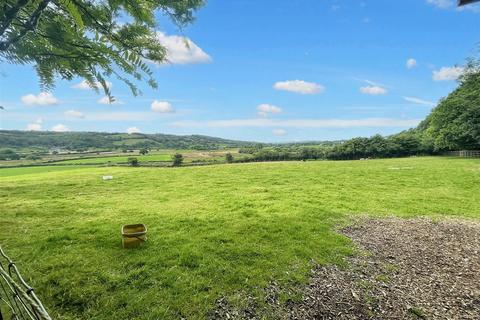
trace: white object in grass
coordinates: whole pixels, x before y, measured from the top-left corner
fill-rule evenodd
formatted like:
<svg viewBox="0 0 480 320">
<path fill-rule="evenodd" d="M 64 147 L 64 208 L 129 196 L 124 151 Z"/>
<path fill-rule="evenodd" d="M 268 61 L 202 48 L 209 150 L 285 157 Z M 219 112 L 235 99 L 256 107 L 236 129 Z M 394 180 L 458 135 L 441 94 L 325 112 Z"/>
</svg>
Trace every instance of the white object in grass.
<svg viewBox="0 0 480 320">
<path fill-rule="evenodd" d="M 113 176 L 103 176 L 103 180 L 112 180 L 113 178 Z"/>
</svg>

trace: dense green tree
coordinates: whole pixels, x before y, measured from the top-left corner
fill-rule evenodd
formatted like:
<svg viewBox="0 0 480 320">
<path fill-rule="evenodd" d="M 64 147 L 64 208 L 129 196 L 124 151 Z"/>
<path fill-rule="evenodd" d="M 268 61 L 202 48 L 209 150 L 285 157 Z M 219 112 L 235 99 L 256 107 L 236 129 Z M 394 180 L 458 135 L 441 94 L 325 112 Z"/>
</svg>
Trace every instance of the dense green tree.
<svg viewBox="0 0 480 320">
<path fill-rule="evenodd" d="M 127 160 L 127 162 L 129 165 L 134 167 L 139 166 L 139 162 L 137 158 L 133 157 L 129 157 Z"/>
<path fill-rule="evenodd" d="M 70 80 L 77 76 L 85 79 L 92 88 L 102 87 L 106 94 L 112 99 L 105 79 L 113 76 L 126 83 L 135 95 L 140 93 L 131 79 L 146 80 L 152 88 L 157 86 L 152 73 L 145 60 L 162 63 L 166 60 L 166 49 L 157 39 L 155 14 L 160 12 L 167 15 L 180 27 L 192 22 L 194 11 L 204 4 L 204 0 L 2 0 L 0 7 L 0 60 L 15 64 L 29 64 L 34 66 L 40 78 L 42 86 L 47 90 L 53 88 L 55 77 Z"/>
<path fill-rule="evenodd" d="M 143 148 L 138 152 L 142 155 L 145 155 L 149 153 L 149 150 L 145 148 Z"/>
<path fill-rule="evenodd" d="M 228 163 L 232 163 L 234 162 L 234 158 L 232 154 L 231 153 L 227 153 L 225 156 L 227 164 Z"/>
<path fill-rule="evenodd" d="M 181 166 L 181 163 L 182 165 L 184 159 L 182 154 L 176 153 L 176 154 L 172 156 L 172 166 Z"/>
<path fill-rule="evenodd" d="M 438 105 L 421 125 L 425 130 L 427 138 L 431 140 L 436 150 L 480 149 L 480 60 L 471 59 L 466 66 L 462 75 L 459 80 L 459 87 L 444 99 Z"/>
</svg>

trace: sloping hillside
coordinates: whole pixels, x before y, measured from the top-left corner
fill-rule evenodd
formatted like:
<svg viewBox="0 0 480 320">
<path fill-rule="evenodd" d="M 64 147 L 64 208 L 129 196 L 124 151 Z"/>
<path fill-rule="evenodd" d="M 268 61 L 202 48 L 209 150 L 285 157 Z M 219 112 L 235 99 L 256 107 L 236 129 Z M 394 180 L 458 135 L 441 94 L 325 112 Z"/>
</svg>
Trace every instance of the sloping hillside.
<svg viewBox="0 0 480 320">
<path fill-rule="evenodd" d="M 186 149 L 211 150 L 227 148 L 232 148 L 255 145 L 251 142 L 237 141 L 199 135 L 181 136 L 161 134 L 134 134 L 112 133 L 82 132 L 65 132 L 61 133 L 55 132 L 12 131 L 4 130 L 0 132 L 0 148 L 39 148 L 44 149 L 59 148 L 71 150 L 102 149 L 145 148 Z"/>
</svg>

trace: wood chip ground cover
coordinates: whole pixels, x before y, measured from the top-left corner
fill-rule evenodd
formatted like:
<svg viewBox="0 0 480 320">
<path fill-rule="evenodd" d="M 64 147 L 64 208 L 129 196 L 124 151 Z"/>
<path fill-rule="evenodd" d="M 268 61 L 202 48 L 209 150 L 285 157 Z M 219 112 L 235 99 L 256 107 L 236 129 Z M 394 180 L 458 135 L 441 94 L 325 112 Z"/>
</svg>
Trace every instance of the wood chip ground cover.
<svg viewBox="0 0 480 320">
<path fill-rule="evenodd" d="M 274 284 L 267 289 L 264 311 L 257 309 L 259 304 L 251 300 L 245 310 L 230 309 L 227 301 L 220 301 L 213 318 L 264 318 L 267 313 L 271 318 L 286 319 L 480 319 L 480 223 L 471 221 L 445 220 L 388 218 L 363 220 L 340 231 L 356 243 L 359 253 L 347 259 L 347 267 L 341 268 L 334 266 L 317 266 L 311 272 L 311 279 L 308 285 L 297 292 L 302 298 L 296 301 L 290 300 L 280 304 L 279 297 L 283 291 Z"/>
</svg>

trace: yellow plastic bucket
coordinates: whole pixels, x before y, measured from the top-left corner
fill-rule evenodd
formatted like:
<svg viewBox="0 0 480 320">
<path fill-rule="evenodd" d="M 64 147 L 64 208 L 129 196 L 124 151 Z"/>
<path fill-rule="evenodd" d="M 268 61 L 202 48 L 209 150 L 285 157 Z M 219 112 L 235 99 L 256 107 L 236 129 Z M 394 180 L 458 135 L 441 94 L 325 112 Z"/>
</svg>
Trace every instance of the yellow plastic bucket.
<svg viewBox="0 0 480 320">
<path fill-rule="evenodd" d="M 121 229 L 122 237 L 122 244 L 123 248 L 134 248 L 139 246 L 146 242 L 147 238 L 146 233 L 147 235 L 147 227 L 143 224 L 134 224 L 130 225 L 123 225 Z"/>
</svg>

